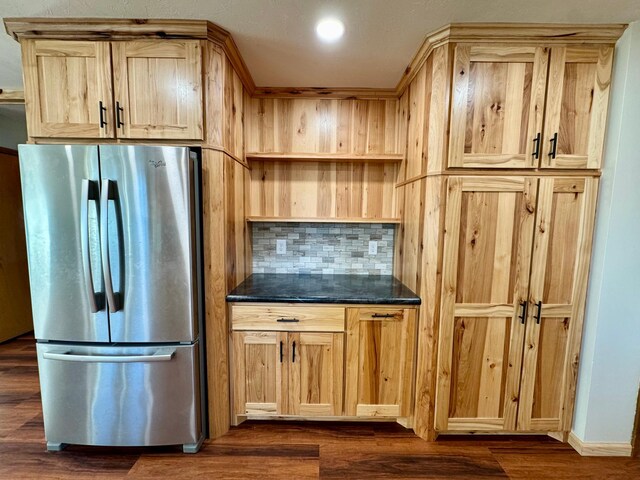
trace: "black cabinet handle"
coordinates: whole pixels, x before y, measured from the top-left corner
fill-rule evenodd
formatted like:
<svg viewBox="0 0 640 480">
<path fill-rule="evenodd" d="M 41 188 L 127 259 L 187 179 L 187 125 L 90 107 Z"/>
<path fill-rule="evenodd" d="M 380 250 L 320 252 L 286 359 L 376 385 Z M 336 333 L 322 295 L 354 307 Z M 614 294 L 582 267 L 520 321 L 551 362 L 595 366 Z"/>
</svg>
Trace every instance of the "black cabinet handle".
<svg viewBox="0 0 640 480">
<path fill-rule="evenodd" d="M 100 128 L 104 128 L 107 124 L 107 123 L 104 117 L 105 114 L 107 109 L 103 106 L 103 102 L 99 100 L 99 114 Z"/>
<path fill-rule="evenodd" d="M 275 321 L 283 323 L 295 323 L 299 322 L 299 319 L 295 318 L 279 318 Z"/>
<path fill-rule="evenodd" d="M 393 318 L 396 316 L 393 314 L 382 314 L 374 313 L 370 316 L 372 316 L 372 318 Z"/>
<path fill-rule="evenodd" d="M 283 361 L 283 341 L 280 341 L 280 363 L 284 362 Z"/>
<path fill-rule="evenodd" d="M 116 118 L 117 128 L 119 128 L 123 126 L 124 124 L 121 120 L 121 115 L 120 117 L 121 111 L 123 115 L 123 108 L 121 107 L 120 106 L 119 102 L 116 102 Z"/>
<path fill-rule="evenodd" d="M 538 133 L 534 139 L 533 138 L 534 148 L 532 155 L 535 159 L 539 159 L 540 149 L 541 137 L 541 133 Z"/>
<path fill-rule="evenodd" d="M 292 346 L 292 363 L 295 363 L 296 353 L 296 343 L 297 342 L 293 341 Z"/>
<path fill-rule="evenodd" d="M 557 143 L 558 133 L 556 132 L 552 138 L 550 140 L 551 146 L 551 150 L 548 154 L 552 159 L 556 159 Z"/>
<path fill-rule="evenodd" d="M 526 314 L 528 302 L 526 301 L 519 302 L 522 309 L 521 311 L 522 313 L 518 317 L 521 321 L 522 324 L 525 324 L 526 318 Z"/>
<path fill-rule="evenodd" d="M 537 312 L 535 316 L 534 314 L 534 318 L 536 319 L 536 323 L 539 324 L 540 324 L 541 318 L 541 313 L 542 301 L 540 301 L 536 303 L 537 308 Z"/>
</svg>

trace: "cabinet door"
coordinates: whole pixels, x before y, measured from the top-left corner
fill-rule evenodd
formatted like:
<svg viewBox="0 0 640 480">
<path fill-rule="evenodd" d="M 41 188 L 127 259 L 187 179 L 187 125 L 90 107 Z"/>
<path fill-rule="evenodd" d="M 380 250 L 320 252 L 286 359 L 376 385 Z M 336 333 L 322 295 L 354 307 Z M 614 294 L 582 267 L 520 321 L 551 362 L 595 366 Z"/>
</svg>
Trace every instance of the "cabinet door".
<svg viewBox="0 0 640 480">
<path fill-rule="evenodd" d="M 23 40 L 22 47 L 26 108 L 29 137 L 89 138 L 110 138 L 114 136 L 110 50 L 110 44 L 105 42 L 55 40 Z"/>
<path fill-rule="evenodd" d="M 345 415 L 370 416 L 405 417 L 411 415 L 412 382 L 415 342 L 415 310 L 375 308 L 348 309 L 347 320 L 347 352 L 345 386 Z"/>
<path fill-rule="evenodd" d="M 342 414 L 343 364 L 343 333 L 289 333 L 289 389 L 290 395 L 288 413 L 292 415 L 310 416 L 337 416 Z"/>
<path fill-rule="evenodd" d="M 118 137 L 123 138 L 158 139 L 202 139 L 202 76 L 200 43 L 196 40 L 140 40 L 132 41 L 112 42 L 115 97 L 117 104 Z"/>
<path fill-rule="evenodd" d="M 570 47 L 553 47 L 551 51 L 546 109 L 545 129 L 541 166 L 545 168 L 597 168 L 601 167 L 613 56 L 613 47 L 583 46 Z"/>
<path fill-rule="evenodd" d="M 448 181 L 443 266 L 443 273 L 436 401 L 436 431 L 515 430 L 524 329 L 524 321 L 520 319 L 527 294 L 537 186 L 537 179 L 520 177 L 450 177 Z"/>
<path fill-rule="evenodd" d="M 529 168 L 537 166 L 536 146 L 540 144 L 539 137 L 542 131 L 543 108 L 548 57 L 548 49 L 542 47 L 524 46 L 491 46 L 460 44 L 455 49 L 452 92 L 449 167 L 462 167 Z"/>
<path fill-rule="evenodd" d="M 280 332 L 233 332 L 233 363 L 234 367 L 233 378 L 234 411 L 236 415 L 256 414 L 263 415 L 276 415 L 283 414 L 286 410 L 286 391 L 287 379 L 286 356 L 287 334 Z"/>
<path fill-rule="evenodd" d="M 579 352 L 597 193 L 597 178 L 555 178 L 549 177 L 540 179 L 539 199 L 535 233 L 531 275 L 529 312 L 526 331 L 518 421 L 518 429 L 532 431 L 566 431 L 570 429 L 577 374 Z"/>
</svg>

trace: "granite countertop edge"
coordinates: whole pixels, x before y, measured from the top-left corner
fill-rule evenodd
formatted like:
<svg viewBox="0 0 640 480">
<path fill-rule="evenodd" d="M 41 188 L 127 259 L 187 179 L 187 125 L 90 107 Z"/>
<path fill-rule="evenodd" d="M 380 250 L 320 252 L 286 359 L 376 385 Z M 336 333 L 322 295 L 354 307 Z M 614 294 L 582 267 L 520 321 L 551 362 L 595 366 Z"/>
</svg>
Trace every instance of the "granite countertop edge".
<svg viewBox="0 0 640 480">
<path fill-rule="evenodd" d="M 233 302 L 323 304 L 420 305 L 422 300 L 414 292 L 392 275 L 367 277 L 359 275 L 279 274 L 252 274 L 226 296 L 226 302 Z"/>
</svg>

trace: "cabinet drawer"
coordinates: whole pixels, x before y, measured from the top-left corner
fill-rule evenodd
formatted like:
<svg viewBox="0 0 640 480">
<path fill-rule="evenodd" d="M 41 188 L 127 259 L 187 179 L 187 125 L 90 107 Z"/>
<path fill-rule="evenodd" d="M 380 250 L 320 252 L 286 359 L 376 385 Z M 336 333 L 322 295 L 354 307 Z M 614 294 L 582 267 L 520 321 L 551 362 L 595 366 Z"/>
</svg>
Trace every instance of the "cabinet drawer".
<svg viewBox="0 0 640 480">
<path fill-rule="evenodd" d="M 297 331 L 332 332 L 344 332 L 344 308 L 340 307 L 296 306 L 277 306 L 233 305 L 231 308 L 232 330 Z"/>
<path fill-rule="evenodd" d="M 400 308 L 377 308 L 361 308 L 357 309 L 358 313 L 358 321 L 390 321 L 394 320 L 401 321 L 404 317 L 404 309 Z"/>
</svg>

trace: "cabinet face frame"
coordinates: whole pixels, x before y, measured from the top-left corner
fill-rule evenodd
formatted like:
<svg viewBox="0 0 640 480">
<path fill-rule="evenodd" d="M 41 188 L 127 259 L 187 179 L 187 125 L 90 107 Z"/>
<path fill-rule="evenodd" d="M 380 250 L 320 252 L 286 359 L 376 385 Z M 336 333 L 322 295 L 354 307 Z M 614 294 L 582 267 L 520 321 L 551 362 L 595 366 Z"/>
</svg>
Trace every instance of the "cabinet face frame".
<svg viewBox="0 0 640 480">
<path fill-rule="evenodd" d="M 43 40 L 24 39 L 22 43 L 22 52 L 25 88 L 26 112 L 29 136 L 45 138 L 114 138 L 115 131 L 113 105 L 110 43 L 97 41 Z M 61 113 L 66 117 L 66 121 L 55 122 L 42 118 L 49 113 L 50 101 L 59 108 L 65 108 L 69 110 Z M 73 121 L 71 111 L 76 112 L 83 111 L 86 117 L 84 121 Z M 47 74 L 49 69 L 56 71 L 56 75 Z M 101 105 L 104 123 L 101 128 Z M 44 96 L 51 97 L 48 101 Z"/>
<path fill-rule="evenodd" d="M 454 51 L 448 167 L 453 168 L 534 168 L 539 162 L 534 155 L 534 140 L 542 133 L 543 121 L 543 110 L 547 74 L 548 48 L 540 46 L 461 44 L 456 45 Z M 499 73 L 504 84 L 499 84 L 496 77 Z M 493 72 L 490 68 L 499 68 L 501 72 Z M 474 147 L 489 151 L 473 151 Z M 538 152 L 541 153 L 541 145 L 538 139 Z M 481 104 L 481 100 L 487 100 L 486 105 Z M 468 111 L 469 107 L 474 108 L 473 112 Z"/>
<path fill-rule="evenodd" d="M 537 179 L 529 177 L 453 177 L 448 178 L 446 205 L 440 330 L 439 334 L 436 396 L 435 429 L 439 431 L 464 431 L 479 430 L 486 431 L 515 430 L 516 424 L 522 354 L 525 325 L 519 318 L 522 313 L 521 303 L 526 301 L 527 295 L 537 189 Z M 495 245 L 500 246 L 499 257 L 486 268 L 498 268 L 502 275 L 491 275 L 491 298 L 507 295 L 513 302 L 457 303 L 459 257 L 465 248 L 476 248 L 476 241 L 483 242 L 481 235 L 491 235 L 480 230 L 486 225 L 477 225 L 469 246 L 461 244 L 460 236 L 465 194 L 470 206 L 474 195 L 497 195 L 495 226 Z M 458 387 L 452 387 L 452 379 L 457 378 L 459 367 L 465 365 L 461 354 L 454 359 L 454 341 L 465 329 L 465 322 L 485 323 L 487 335 L 482 352 L 483 360 L 487 348 L 491 349 L 496 341 L 502 342 L 504 350 L 499 352 L 490 349 L 487 365 L 483 365 L 484 379 L 479 380 L 478 392 L 463 391 Z M 464 400 L 463 395 L 475 395 L 476 410 L 489 411 L 501 410 L 502 415 L 479 414 L 469 417 L 450 417 L 451 388 L 458 388 L 457 394 Z M 472 328 L 466 339 L 462 336 L 458 337 L 459 342 L 474 340 Z M 491 396 L 496 388 L 496 383 L 503 395 Z M 501 366 L 502 371 L 497 379 L 493 369 Z M 509 232 L 511 239 L 507 244 L 503 242 Z M 470 398 L 465 404 L 473 404 L 474 398 Z M 518 249 L 516 256 L 513 252 L 514 244 Z M 505 321 L 502 332 L 499 321 Z M 505 273 L 510 280 L 505 284 Z M 483 278 L 482 272 L 476 274 Z"/>
<path fill-rule="evenodd" d="M 345 414 L 351 416 L 374 417 L 407 417 L 411 415 L 413 392 L 413 378 L 415 358 L 416 328 L 416 309 L 395 309 L 383 308 L 347 308 L 347 327 L 346 336 L 347 342 L 345 384 Z M 380 403 L 364 402 L 365 390 L 369 390 L 370 395 L 376 397 L 382 396 L 394 400 Z"/>
<path fill-rule="evenodd" d="M 600 168 L 602 159 L 614 50 L 613 46 L 569 46 L 551 48 L 545 117 L 543 149 L 541 160 L 541 168 L 590 169 Z M 554 136 L 556 155 L 552 156 Z"/>
<path fill-rule="evenodd" d="M 570 431 L 577 378 L 578 362 L 595 216 L 598 182 L 596 177 L 541 177 L 540 182 L 530 285 L 528 317 L 525 337 L 518 419 L 518 430 L 533 431 Z M 541 300 L 540 321 L 536 318 Z M 554 408 L 555 414 L 548 413 L 549 408 Z M 566 298 L 564 302 L 558 302 L 558 297 Z M 549 303 L 550 295 L 555 302 Z M 537 371 L 542 365 L 544 372 Z M 569 291 L 563 292 L 569 286 Z"/>
<path fill-rule="evenodd" d="M 118 124 L 117 133 L 119 138 L 138 139 L 172 139 L 201 140 L 203 136 L 202 57 L 201 41 L 196 40 L 134 40 L 111 42 L 113 54 L 114 96 L 116 104 L 116 118 L 120 118 L 122 124 Z M 175 61 L 173 72 L 165 72 L 163 79 L 171 78 L 170 73 L 183 77 L 173 79 L 173 84 L 166 84 L 150 72 L 153 68 L 159 73 L 171 60 Z M 174 114 L 182 117 L 183 123 L 162 123 L 157 114 L 164 110 L 175 110 Z M 147 73 L 142 67 L 140 74 L 129 63 L 137 59 L 146 62 Z M 143 118 L 148 117 L 149 121 L 135 121 L 138 116 Z M 139 96 L 130 90 L 139 88 Z M 145 99 L 140 92 L 148 92 Z M 137 85 L 139 81 L 147 84 Z M 178 62 L 184 63 L 183 69 Z"/>
</svg>

